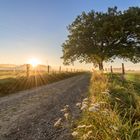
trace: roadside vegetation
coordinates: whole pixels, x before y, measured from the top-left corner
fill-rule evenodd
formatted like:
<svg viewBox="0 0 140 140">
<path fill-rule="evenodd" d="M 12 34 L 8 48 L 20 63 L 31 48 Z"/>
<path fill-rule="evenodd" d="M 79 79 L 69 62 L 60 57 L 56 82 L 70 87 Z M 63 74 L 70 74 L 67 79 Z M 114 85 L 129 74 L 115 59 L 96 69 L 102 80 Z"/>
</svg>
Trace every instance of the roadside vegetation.
<svg viewBox="0 0 140 140">
<path fill-rule="evenodd" d="M 94 72 L 92 77 L 91 80 L 88 98 L 84 99 L 81 104 L 80 108 L 82 111 L 82 116 L 75 124 L 72 131 L 72 136 L 73 134 L 74 139 L 79 140 L 139 140 L 140 136 L 140 96 L 139 98 L 140 92 L 140 86 L 135 86 L 140 82 L 139 80 L 135 80 L 135 75 L 133 74 L 127 74 L 126 76 L 126 80 L 122 80 L 122 76 L 119 74 L 106 74 L 95 72 Z M 139 78 L 137 74 L 136 78 L 140 79 L 140 75 L 139 74 Z"/>
<path fill-rule="evenodd" d="M 27 78 L 28 77 L 22 76 L 18 76 L 11 78 L 7 78 L 5 77 L 4 79 L 0 79 L 0 97 L 3 96 L 5 96 L 19 91 L 33 88 L 37 87 L 51 83 L 59 81 L 70 77 L 78 75 L 84 73 L 82 72 L 76 72 L 70 73 L 67 72 L 63 73 L 54 73 L 50 74 L 46 73 L 33 75 Z"/>
</svg>

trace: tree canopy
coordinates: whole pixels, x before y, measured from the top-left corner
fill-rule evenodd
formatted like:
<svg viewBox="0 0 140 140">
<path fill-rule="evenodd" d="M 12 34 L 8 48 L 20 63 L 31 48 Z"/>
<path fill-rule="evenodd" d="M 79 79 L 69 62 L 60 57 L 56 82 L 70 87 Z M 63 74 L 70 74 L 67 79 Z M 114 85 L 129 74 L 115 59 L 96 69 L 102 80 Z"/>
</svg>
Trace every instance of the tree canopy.
<svg viewBox="0 0 140 140">
<path fill-rule="evenodd" d="M 69 36 L 68 34 L 68 39 L 64 42 L 62 46 L 63 50 L 63 55 L 62 57 L 64 61 L 64 64 L 68 65 L 68 64 L 72 63 L 77 60 L 81 62 L 92 63 L 96 66 L 99 66 L 100 71 L 101 70 L 103 69 L 103 62 L 113 61 L 116 57 L 122 58 L 126 60 L 129 60 L 135 63 L 140 61 L 140 8 L 136 7 L 130 7 L 129 9 L 122 12 L 117 10 L 117 6 L 113 8 L 108 8 L 108 12 L 97 12 L 93 11 L 93 10 L 88 13 L 83 12 L 81 15 L 77 16 L 74 22 L 68 26 Z"/>
</svg>

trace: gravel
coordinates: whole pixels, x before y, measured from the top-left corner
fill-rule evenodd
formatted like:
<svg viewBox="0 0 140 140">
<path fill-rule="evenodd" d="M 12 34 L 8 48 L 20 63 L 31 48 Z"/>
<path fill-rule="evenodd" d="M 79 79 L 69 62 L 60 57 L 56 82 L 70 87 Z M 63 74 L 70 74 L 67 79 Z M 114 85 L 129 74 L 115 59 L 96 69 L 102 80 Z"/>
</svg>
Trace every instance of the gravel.
<svg viewBox="0 0 140 140">
<path fill-rule="evenodd" d="M 33 89 L 19 92 L 19 93 L 0 98 L 0 140 L 71 140 L 72 138 L 70 134 L 70 130 L 68 126 L 67 125 L 62 127 L 63 128 L 54 128 L 54 124 L 59 118 L 63 116 L 63 114 L 60 110 L 66 105 L 69 105 L 72 113 L 73 118 L 76 119 L 80 114 L 80 112 L 76 106 L 76 102 L 81 102 L 83 98 L 87 97 L 87 93 L 90 77 L 90 75 L 86 74 L 81 75 L 77 76 L 67 79 L 51 84 L 43 86 Z"/>
</svg>

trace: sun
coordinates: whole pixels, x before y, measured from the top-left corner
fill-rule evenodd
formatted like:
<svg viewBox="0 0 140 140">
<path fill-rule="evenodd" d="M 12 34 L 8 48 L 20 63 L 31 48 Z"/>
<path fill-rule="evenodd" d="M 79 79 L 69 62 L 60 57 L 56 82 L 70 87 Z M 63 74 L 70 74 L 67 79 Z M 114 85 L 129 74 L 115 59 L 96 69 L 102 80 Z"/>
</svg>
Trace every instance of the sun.
<svg viewBox="0 0 140 140">
<path fill-rule="evenodd" d="M 28 60 L 28 64 L 33 65 L 31 66 L 35 67 L 40 63 L 38 59 L 36 58 L 32 58 Z"/>
</svg>

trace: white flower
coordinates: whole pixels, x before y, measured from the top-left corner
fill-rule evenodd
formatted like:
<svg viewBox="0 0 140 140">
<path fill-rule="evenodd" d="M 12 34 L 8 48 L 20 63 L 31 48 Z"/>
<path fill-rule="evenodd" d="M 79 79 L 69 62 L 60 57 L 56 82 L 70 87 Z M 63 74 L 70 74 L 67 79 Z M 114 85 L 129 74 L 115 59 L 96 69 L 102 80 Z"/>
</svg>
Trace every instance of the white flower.
<svg viewBox="0 0 140 140">
<path fill-rule="evenodd" d="M 93 106 L 96 108 L 100 108 L 100 103 L 95 103 Z"/>
<path fill-rule="evenodd" d="M 65 105 L 64 107 L 69 108 L 69 105 Z"/>
<path fill-rule="evenodd" d="M 87 134 L 84 134 L 82 138 L 83 140 L 87 140 L 88 137 Z"/>
<path fill-rule="evenodd" d="M 109 110 L 106 109 L 100 113 L 102 113 L 104 114 L 102 115 L 109 116 Z"/>
<path fill-rule="evenodd" d="M 76 106 L 80 108 L 81 108 L 81 103 L 76 103 Z"/>
<path fill-rule="evenodd" d="M 80 125 L 76 128 L 85 128 L 87 126 L 85 125 Z"/>
<path fill-rule="evenodd" d="M 88 131 L 87 135 L 88 133 L 88 135 L 92 134 L 92 131 Z"/>
<path fill-rule="evenodd" d="M 108 91 L 105 91 L 101 93 L 109 96 L 110 96 L 109 92 Z"/>
<path fill-rule="evenodd" d="M 70 114 L 69 113 L 65 113 L 64 116 L 66 120 L 69 120 L 70 118 Z"/>
<path fill-rule="evenodd" d="M 88 101 L 88 98 L 84 98 L 83 101 L 86 102 Z"/>
<path fill-rule="evenodd" d="M 88 106 L 87 104 L 82 104 L 81 110 L 85 110 L 89 107 Z"/>
<path fill-rule="evenodd" d="M 67 106 L 63 106 L 65 107 L 59 111 L 66 113 L 70 111 L 69 105 L 65 105 Z"/>
<path fill-rule="evenodd" d="M 72 134 L 73 137 L 77 136 L 78 134 L 77 130 L 76 132 L 75 130 Z"/>
<path fill-rule="evenodd" d="M 121 101 L 121 99 L 117 97 L 115 97 L 116 100 Z"/>
<path fill-rule="evenodd" d="M 86 128 L 90 128 L 94 126 L 93 125 L 90 125 L 86 126 Z"/>
<path fill-rule="evenodd" d="M 115 126 L 113 126 L 113 129 L 116 131 L 118 131 L 118 128 Z"/>
<path fill-rule="evenodd" d="M 107 104 L 107 102 L 105 102 L 101 101 L 101 102 L 98 103 L 100 104 Z"/>
<path fill-rule="evenodd" d="M 83 140 L 87 140 L 90 136 L 92 133 L 92 131 L 88 131 L 86 135 L 85 133 L 82 138 Z"/>
<path fill-rule="evenodd" d="M 104 91 L 109 93 L 110 91 L 107 89 Z"/>
<path fill-rule="evenodd" d="M 59 110 L 62 112 L 67 112 L 69 110 L 66 108 Z"/>
<path fill-rule="evenodd" d="M 82 107 L 84 105 L 88 105 L 88 102 L 82 102 Z"/>
<path fill-rule="evenodd" d="M 54 127 L 60 127 L 62 123 L 62 118 L 60 118 L 54 123 Z"/>
<path fill-rule="evenodd" d="M 98 108 L 94 106 L 90 107 L 88 110 L 91 112 L 95 112 L 99 111 L 99 108 Z"/>
<path fill-rule="evenodd" d="M 116 131 L 118 131 L 119 130 L 117 126 L 111 125 L 110 128 Z"/>
</svg>

